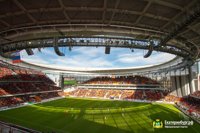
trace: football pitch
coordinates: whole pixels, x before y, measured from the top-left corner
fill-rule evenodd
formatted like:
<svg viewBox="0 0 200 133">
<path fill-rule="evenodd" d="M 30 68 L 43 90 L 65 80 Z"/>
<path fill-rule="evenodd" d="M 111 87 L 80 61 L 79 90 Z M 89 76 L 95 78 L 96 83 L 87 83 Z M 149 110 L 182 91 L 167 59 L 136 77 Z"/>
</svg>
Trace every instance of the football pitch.
<svg viewBox="0 0 200 133">
<path fill-rule="evenodd" d="M 179 128 L 175 129 L 163 128 L 153 128 L 153 120 L 160 119 L 164 123 L 165 120 L 178 120 L 188 120 L 188 118 L 172 105 L 166 104 L 159 104 L 143 103 L 123 101 L 105 100 L 73 98 L 66 98 L 48 102 L 19 108 L 0 112 L 0 120 L 17 124 L 26 127 L 47 133 L 49 132 L 60 133 L 146 133 L 150 132 L 163 133 L 200 133 L 200 125 L 195 122 L 193 126 L 189 126 L 188 128 Z"/>
</svg>

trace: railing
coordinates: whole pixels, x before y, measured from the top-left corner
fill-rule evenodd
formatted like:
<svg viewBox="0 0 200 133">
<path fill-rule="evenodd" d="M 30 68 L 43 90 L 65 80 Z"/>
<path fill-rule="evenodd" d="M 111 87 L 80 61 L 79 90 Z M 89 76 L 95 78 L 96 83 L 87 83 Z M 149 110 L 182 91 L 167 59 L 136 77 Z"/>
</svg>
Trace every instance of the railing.
<svg viewBox="0 0 200 133">
<path fill-rule="evenodd" d="M 0 98 L 5 97 L 19 96 L 25 95 L 36 94 L 46 93 L 51 92 L 59 92 L 63 90 L 60 89 L 58 90 L 54 90 L 44 91 L 30 92 L 25 93 L 13 94 L 0 95 Z"/>
<path fill-rule="evenodd" d="M 24 83 L 25 82 L 34 83 L 32 82 L 37 83 L 41 83 L 42 82 L 43 83 L 45 81 L 41 81 L 37 80 L 39 81 L 35 80 L 30 81 L 20 80 L 12 80 L 14 79 L 2 80 L 0 78 L 0 83 L 11 83 L 16 82 L 14 83 L 19 83 L 23 82 Z"/>
<path fill-rule="evenodd" d="M 13 124 L 4 122 L 2 121 L 0 121 L 0 132 L 3 133 L 43 133 L 32 129 L 26 128 L 25 127 Z"/>
<path fill-rule="evenodd" d="M 22 103 L 20 104 L 9 106 L 0 107 L 0 111 L 3 111 L 13 109 L 22 107 L 27 106 L 34 104 L 42 103 L 51 101 L 61 99 L 65 97 L 61 96 L 63 97 L 58 96 L 60 97 L 55 97 L 47 99 L 45 99 L 39 102 L 35 102 L 30 104 L 27 102 Z"/>
<path fill-rule="evenodd" d="M 200 99 L 200 97 L 190 94 L 191 97 L 198 99 Z"/>
<path fill-rule="evenodd" d="M 143 90 L 147 89 L 160 90 L 164 90 L 165 88 L 160 85 L 157 84 L 153 85 L 149 85 L 135 84 L 136 85 L 132 84 L 126 84 L 116 85 L 112 84 L 114 85 L 108 84 L 81 84 L 76 87 L 80 88 L 95 89 L 135 89 L 133 90 L 138 89 L 143 89 Z"/>
</svg>

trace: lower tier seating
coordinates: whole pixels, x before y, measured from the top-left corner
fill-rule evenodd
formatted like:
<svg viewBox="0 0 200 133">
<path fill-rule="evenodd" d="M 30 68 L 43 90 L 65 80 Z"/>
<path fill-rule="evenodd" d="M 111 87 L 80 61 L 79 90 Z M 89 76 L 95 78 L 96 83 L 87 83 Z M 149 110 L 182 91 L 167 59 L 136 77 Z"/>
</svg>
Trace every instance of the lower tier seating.
<svg viewBox="0 0 200 133">
<path fill-rule="evenodd" d="M 178 103 L 177 101 L 177 106 L 183 111 L 195 119 L 200 122 L 200 99 L 189 96 L 184 98 L 182 98 Z"/>
<path fill-rule="evenodd" d="M 42 100 L 51 98 L 55 97 L 59 97 L 60 95 L 60 93 L 58 92 L 51 92 L 47 93 L 42 93 L 34 94 L 26 95 L 18 96 L 4 97 L 0 97 L 0 107 L 3 107 L 8 106 L 8 107 L 12 106 L 16 106 L 23 103 L 28 102 L 30 103 L 39 102 Z"/>
<path fill-rule="evenodd" d="M 165 91 L 161 90 L 129 90 L 105 89 L 76 89 L 76 90 L 69 92 L 65 93 L 65 95 L 81 97 L 98 97 L 114 99 L 133 99 L 148 100 L 152 101 L 159 100 L 164 98 L 164 94 L 162 93 L 166 93 Z M 173 99 L 168 98 L 168 102 L 170 100 L 175 100 Z"/>
</svg>

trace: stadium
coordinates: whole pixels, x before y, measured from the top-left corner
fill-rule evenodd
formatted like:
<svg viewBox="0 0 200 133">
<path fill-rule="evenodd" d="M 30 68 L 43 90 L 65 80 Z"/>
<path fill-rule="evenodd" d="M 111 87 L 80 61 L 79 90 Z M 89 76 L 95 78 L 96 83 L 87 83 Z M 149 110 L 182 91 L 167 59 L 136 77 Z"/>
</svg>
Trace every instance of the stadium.
<svg viewBox="0 0 200 133">
<path fill-rule="evenodd" d="M 38 0 L 0 0 L 0 133 L 155 133 L 200 133 L 200 36 L 200 0 Z"/>
</svg>

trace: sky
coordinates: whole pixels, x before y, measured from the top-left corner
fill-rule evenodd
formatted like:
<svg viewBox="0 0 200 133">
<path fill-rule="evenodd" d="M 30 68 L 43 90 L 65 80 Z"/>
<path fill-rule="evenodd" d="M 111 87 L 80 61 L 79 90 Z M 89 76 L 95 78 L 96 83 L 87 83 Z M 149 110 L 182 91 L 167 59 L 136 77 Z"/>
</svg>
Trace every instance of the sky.
<svg viewBox="0 0 200 133">
<path fill-rule="evenodd" d="M 30 56 L 29 57 L 25 51 L 26 50 L 21 51 L 21 59 L 27 62 L 33 63 L 34 64 L 38 64 L 49 65 L 52 67 L 57 66 L 61 68 L 79 69 L 81 68 L 85 69 L 92 68 L 98 69 L 107 68 L 121 68 L 134 67 L 138 67 L 148 65 L 152 65 L 162 63 L 170 60 L 174 58 L 175 56 L 171 54 L 163 53 L 154 51 L 150 57 L 148 58 L 143 58 L 144 55 L 147 51 L 142 50 L 134 49 L 134 52 L 127 48 L 111 48 L 110 54 L 108 54 L 108 55 L 104 53 L 105 49 L 104 47 L 73 47 L 71 52 L 67 49 L 69 48 L 63 47 L 58 48 L 64 53 L 65 53 L 65 56 L 59 56 L 55 53 L 53 48 L 47 48 L 41 49 L 41 52 L 36 49 L 32 50 L 34 51 L 34 55 Z"/>
</svg>

